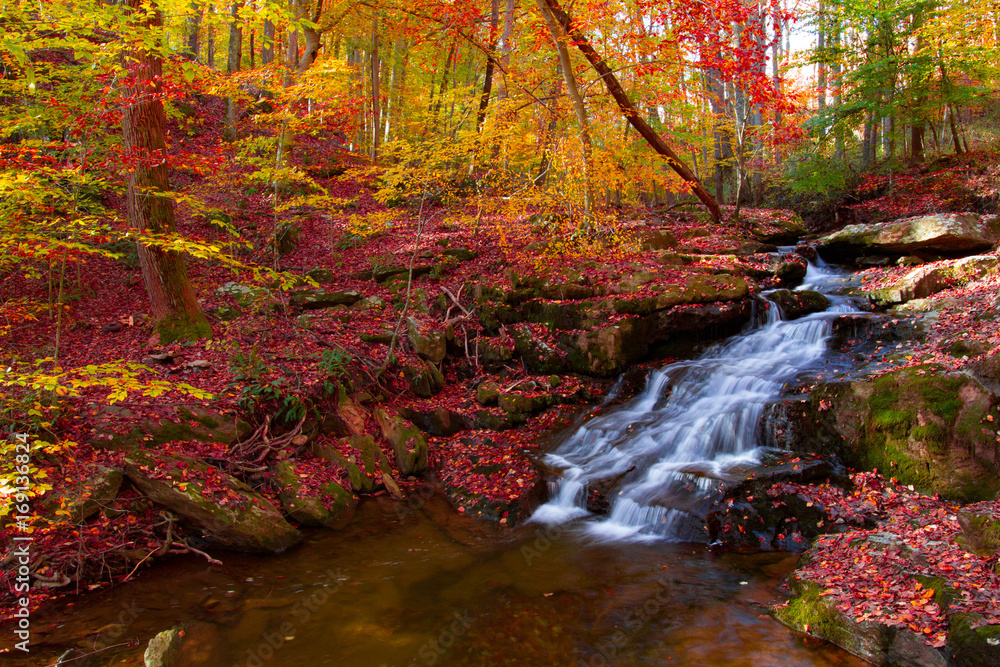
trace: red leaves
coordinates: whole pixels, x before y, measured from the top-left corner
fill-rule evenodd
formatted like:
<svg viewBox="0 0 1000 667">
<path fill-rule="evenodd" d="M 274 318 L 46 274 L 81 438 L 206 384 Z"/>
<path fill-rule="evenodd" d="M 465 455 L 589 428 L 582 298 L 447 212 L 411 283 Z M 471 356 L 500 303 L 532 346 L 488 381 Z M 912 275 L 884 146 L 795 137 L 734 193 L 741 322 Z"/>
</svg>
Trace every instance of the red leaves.
<svg viewBox="0 0 1000 667">
<path fill-rule="evenodd" d="M 957 537 L 961 531 L 956 519 L 957 505 L 914 493 L 894 483 L 888 483 L 872 472 L 853 475 L 857 487 L 851 494 L 825 486 L 784 485 L 785 492 L 794 491 L 826 507 L 829 518 L 861 525 L 865 516 L 884 515 L 877 528 L 823 536 L 814 543 L 809 562 L 795 575 L 825 587 L 821 595 L 835 600 L 839 610 L 857 622 L 871 621 L 893 626 L 905 627 L 922 636 L 926 645 L 942 647 L 947 642 L 948 621 L 946 613 L 973 612 L 983 615 L 989 622 L 1000 622 L 1000 579 L 994 571 L 991 559 L 978 557 L 960 548 Z M 935 597 L 942 591 L 923 585 L 922 580 L 942 578 L 946 587 L 958 593 L 945 597 Z M 1000 503 L 994 501 L 970 507 L 1000 515 Z M 947 609 L 942 606 L 946 599 L 950 603 Z"/>
</svg>

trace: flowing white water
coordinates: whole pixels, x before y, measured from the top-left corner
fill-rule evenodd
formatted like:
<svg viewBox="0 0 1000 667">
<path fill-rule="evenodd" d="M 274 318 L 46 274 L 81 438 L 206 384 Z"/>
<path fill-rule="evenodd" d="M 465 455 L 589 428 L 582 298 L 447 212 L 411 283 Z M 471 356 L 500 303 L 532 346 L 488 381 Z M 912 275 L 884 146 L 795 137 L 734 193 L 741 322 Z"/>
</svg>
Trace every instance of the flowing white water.
<svg viewBox="0 0 1000 667">
<path fill-rule="evenodd" d="M 546 463 L 562 473 L 553 485 L 551 500 L 536 511 L 531 521 L 560 523 L 589 516 L 587 494 L 598 488 L 611 504 L 609 514 L 584 523 L 585 531 L 600 539 L 686 539 L 701 529 L 704 508 L 710 503 L 721 480 L 732 479 L 743 469 L 758 462 L 764 435 L 762 421 L 767 407 L 800 372 L 821 360 L 826 351 L 834 316 L 856 311 L 845 299 L 828 295 L 832 304 L 828 311 L 785 322 L 777 306 L 771 302 L 764 321 L 753 329 L 710 349 L 696 360 L 677 363 L 651 373 L 642 392 L 629 401 L 584 424 L 546 456 Z M 843 278 L 826 267 L 811 265 L 801 288 L 826 292 Z"/>
</svg>

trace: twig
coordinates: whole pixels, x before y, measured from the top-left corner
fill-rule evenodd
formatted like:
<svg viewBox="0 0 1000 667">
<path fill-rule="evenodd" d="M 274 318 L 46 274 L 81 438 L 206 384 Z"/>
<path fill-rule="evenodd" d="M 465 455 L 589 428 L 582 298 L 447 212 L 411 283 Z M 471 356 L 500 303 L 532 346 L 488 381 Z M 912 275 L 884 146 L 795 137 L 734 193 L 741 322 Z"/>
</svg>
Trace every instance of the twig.
<svg viewBox="0 0 1000 667">
<path fill-rule="evenodd" d="M 442 292 L 447 295 L 462 312 L 467 316 L 471 316 L 472 313 L 461 304 L 458 297 L 464 288 L 465 284 L 463 283 L 458 292 L 458 296 L 454 295 L 446 286 L 441 286 Z"/>
<path fill-rule="evenodd" d="M 131 577 L 143 563 L 155 554 L 161 549 L 158 548 L 151 551 L 122 579 L 120 583 L 122 583 L 129 580 Z"/>
<path fill-rule="evenodd" d="M 171 546 L 175 547 L 179 550 L 170 551 L 169 553 L 182 553 L 189 552 L 203 556 L 210 564 L 217 565 L 223 565 L 222 562 L 213 558 L 206 553 L 189 545 L 185 542 L 173 542 Z"/>
</svg>

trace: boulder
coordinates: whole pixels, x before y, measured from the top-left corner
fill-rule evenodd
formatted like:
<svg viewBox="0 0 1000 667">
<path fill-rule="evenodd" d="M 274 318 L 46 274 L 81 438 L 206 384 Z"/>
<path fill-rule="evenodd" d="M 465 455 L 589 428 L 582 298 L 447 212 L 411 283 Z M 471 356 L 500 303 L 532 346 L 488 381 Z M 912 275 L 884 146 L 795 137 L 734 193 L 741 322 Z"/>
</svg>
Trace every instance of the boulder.
<svg viewBox="0 0 1000 667">
<path fill-rule="evenodd" d="M 498 397 L 498 405 L 501 410 L 506 413 L 518 413 L 530 415 L 543 411 L 555 405 L 558 401 L 556 396 L 551 394 L 528 394 L 516 392 L 501 394 Z"/>
<path fill-rule="evenodd" d="M 939 262 L 934 264 L 920 266 L 883 288 L 872 292 L 868 295 L 873 301 L 883 304 L 896 304 L 927 297 L 949 288 L 997 274 L 1000 269 L 1000 257 L 992 255 L 977 255 L 956 260 Z"/>
<path fill-rule="evenodd" d="M 307 310 L 330 308 L 336 306 L 350 306 L 361 300 L 362 296 L 358 291 L 328 291 L 321 289 L 301 289 L 291 292 L 290 299 L 292 304 Z"/>
<path fill-rule="evenodd" d="M 785 289 L 779 289 L 766 294 L 767 298 L 779 307 L 785 318 L 789 320 L 796 319 L 813 313 L 822 312 L 829 308 L 831 302 L 822 294 L 812 290 L 799 290 L 793 291 Z"/>
<path fill-rule="evenodd" d="M 445 407 L 423 410 L 412 407 L 400 408 L 400 415 L 409 420 L 424 432 L 432 436 L 441 437 L 450 437 L 459 432 L 472 429 L 474 424 L 473 419 L 468 416 Z"/>
<path fill-rule="evenodd" d="M 294 250 L 296 243 L 302 232 L 301 227 L 296 223 L 285 222 L 278 225 L 272 238 L 272 244 L 279 256 L 288 254 Z"/>
<path fill-rule="evenodd" d="M 416 426 L 399 416 L 391 416 L 382 409 L 377 409 L 374 414 L 384 437 L 390 444 L 395 454 L 397 467 L 403 475 L 413 475 L 425 472 L 428 466 L 428 444 L 426 438 Z"/>
<path fill-rule="evenodd" d="M 420 359 L 416 365 L 404 366 L 402 370 L 405 378 L 414 394 L 423 398 L 427 398 L 439 392 L 444 388 L 445 380 L 440 370 L 431 362 Z"/>
<path fill-rule="evenodd" d="M 408 267 L 400 266 L 382 266 L 374 269 L 372 273 L 373 278 L 377 283 L 382 283 L 397 277 L 404 277 L 408 276 L 410 272 Z M 412 274 L 413 279 L 429 274 L 434 269 L 434 265 L 419 265 L 413 267 Z"/>
<path fill-rule="evenodd" d="M 542 374 L 559 373 L 565 366 L 564 352 L 557 349 L 537 336 L 528 326 L 520 325 L 512 328 L 510 333 L 514 340 L 516 353 L 520 355 L 529 369 L 534 372 Z"/>
<path fill-rule="evenodd" d="M 77 526 L 103 508 L 108 508 L 117 496 L 123 479 L 123 474 L 121 470 L 98 465 L 85 478 L 56 489 L 45 500 L 40 510 L 55 521 L 65 520 Z"/>
<path fill-rule="evenodd" d="M 987 250 L 1000 241 L 1000 216 L 981 216 L 971 213 L 948 213 L 905 219 L 887 223 L 850 225 L 819 240 L 818 251 L 825 259 L 836 261 L 853 261 L 862 256 L 871 255 L 907 255 L 914 252 L 921 253 L 967 254 Z"/>
<path fill-rule="evenodd" d="M 500 393 L 500 387 L 494 382 L 487 381 L 482 383 L 477 387 L 475 396 L 477 403 L 484 406 L 497 404 Z"/>
<path fill-rule="evenodd" d="M 435 331 L 412 317 L 407 320 L 408 339 L 414 351 L 422 358 L 434 364 L 438 364 L 445 358 L 447 347 L 445 332 Z"/>
<path fill-rule="evenodd" d="M 308 271 L 305 275 L 309 278 L 320 284 L 331 284 L 337 282 L 337 275 L 330 269 L 323 267 L 317 267 Z"/>
<path fill-rule="evenodd" d="M 670 231 L 663 229 L 645 229 L 635 232 L 636 237 L 643 250 L 667 250 L 675 247 L 679 244 L 676 239 Z"/>
<path fill-rule="evenodd" d="M 910 665 L 916 667 L 949 667 L 952 663 L 948 659 L 945 651 L 927 646 L 919 636 L 904 627 L 884 625 L 874 621 L 857 621 L 839 610 L 832 598 L 824 596 L 820 586 L 793 576 L 789 581 L 793 591 L 793 598 L 787 605 L 774 610 L 774 617 L 791 628 L 826 640 L 875 665 Z"/>
<path fill-rule="evenodd" d="M 347 472 L 353 491 L 360 493 L 372 493 L 381 482 L 382 474 L 391 473 L 391 464 L 371 435 L 353 435 L 339 441 L 339 447 L 330 446 L 316 440 L 312 445 L 313 455 L 335 464 Z M 347 451 L 354 450 L 357 454 L 347 455 L 341 454 L 341 449 Z"/>
<path fill-rule="evenodd" d="M 766 221 L 755 222 L 751 228 L 751 234 L 759 241 L 764 243 L 785 245 L 794 243 L 808 231 L 799 216 L 792 216 L 787 218 L 775 217 Z"/>
<path fill-rule="evenodd" d="M 293 460 L 283 460 L 273 467 L 274 476 L 282 506 L 292 519 L 306 526 L 329 526 L 342 525 L 349 517 L 356 503 L 354 495 L 334 482 L 328 482 L 318 489 L 311 489 L 300 477 Z"/>
<path fill-rule="evenodd" d="M 923 492 L 962 502 L 972 502 L 993 499 L 1000 490 L 1000 470 L 995 458 L 997 435 L 998 397 L 974 379 L 932 364 L 894 370 L 874 380 L 820 384 L 807 398 L 787 403 L 785 410 L 788 422 L 784 437 L 788 446 L 799 451 L 836 453 L 851 467 L 863 470 L 878 469 Z"/>
<path fill-rule="evenodd" d="M 176 408 L 172 417 L 156 421 L 148 420 L 132 427 L 123 434 L 113 428 L 114 423 L 120 420 L 134 424 L 134 415 L 126 408 L 113 405 L 104 407 L 98 415 L 99 424 L 88 444 L 96 448 L 126 450 L 142 447 L 152 447 L 173 441 L 184 441 L 193 440 L 201 442 L 230 444 L 249 435 L 252 431 L 250 424 L 238 418 L 196 407 L 191 408 L 181 407 Z"/>
<path fill-rule="evenodd" d="M 775 486 L 784 483 L 812 484 L 826 483 L 848 488 L 852 486 L 847 470 L 835 457 L 798 454 L 774 451 L 764 455 L 760 464 L 743 470 L 743 480 L 729 483 L 720 499 L 714 503 L 707 513 L 707 523 L 710 540 L 714 545 L 742 553 L 753 553 L 767 551 L 801 551 L 808 548 L 810 539 L 824 532 L 825 509 L 815 502 Z"/>
<path fill-rule="evenodd" d="M 647 330 L 644 320 L 633 317 L 620 320 L 615 324 L 577 335 L 564 335 L 561 340 L 569 350 L 567 358 L 570 368 L 577 372 L 606 377 L 621 373 L 630 365 L 644 357 L 648 350 Z"/>
<path fill-rule="evenodd" d="M 450 248 L 443 250 L 441 254 L 446 257 L 450 257 L 460 262 L 465 262 L 473 260 L 477 258 L 480 254 L 463 247 L 458 247 L 454 248 Z"/>
<path fill-rule="evenodd" d="M 240 551 L 259 553 L 274 553 L 283 551 L 302 540 L 301 534 L 284 520 L 280 512 L 247 485 L 221 470 L 191 457 L 137 449 L 125 457 L 126 477 L 149 499 L 166 507 L 184 519 L 200 527 L 208 541 L 219 547 Z"/>
</svg>

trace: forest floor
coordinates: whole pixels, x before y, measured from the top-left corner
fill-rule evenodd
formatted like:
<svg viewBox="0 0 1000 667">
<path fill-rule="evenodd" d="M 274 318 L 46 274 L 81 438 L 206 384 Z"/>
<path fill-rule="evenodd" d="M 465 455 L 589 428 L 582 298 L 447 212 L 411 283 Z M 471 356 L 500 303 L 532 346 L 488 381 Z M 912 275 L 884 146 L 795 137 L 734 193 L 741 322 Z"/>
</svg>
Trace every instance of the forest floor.
<svg viewBox="0 0 1000 667">
<path fill-rule="evenodd" d="M 410 285 L 408 313 L 434 308 L 438 325 L 451 324 L 456 346 L 474 345 L 473 300 L 462 286 L 474 283 L 510 291 L 514 282 L 565 274 L 589 262 L 592 282 L 616 283 L 639 271 L 670 272 L 641 248 L 641 233 L 653 228 L 669 232 L 690 252 L 711 255 L 731 246 L 733 237 L 751 241 L 750 226 L 790 218 L 788 211 L 743 209 L 741 221 L 712 225 L 695 209 L 610 208 L 599 232 L 583 234 L 563 216 L 540 217 L 536 209 L 484 211 L 478 204 L 460 198 L 425 206 L 411 192 L 397 208 L 378 202 L 379 177 L 331 143 L 308 137 L 299 138 L 297 163 L 329 196 L 346 202 L 336 210 L 304 203 L 275 218 L 274 191 L 251 182 L 250 171 L 218 158 L 219 135 L 208 114 L 203 132 L 176 145 L 217 169 L 209 175 L 179 164 L 173 186 L 226 214 L 226 224 L 250 245 L 237 258 L 301 275 L 321 267 L 333 275 L 325 290 L 359 293 L 372 307 L 302 311 L 282 291 L 261 303 L 237 303 L 227 284 L 255 285 L 249 271 L 231 269 L 210 260 L 188 258 L 189 272 L 213 327 L 212 339 L 160 345 L 148 324 L 149 303 L 134 251 L 121 241 L 108 246 L 123 253 L 120 260 L 94 256 L 68 269 L 66 305 L 59 317 L 40 310 L 33 320 L 0 320 L 0 360 L 27 363 L 57 355 L 64 370 L 122 361 L 140 365 L 135 379 L 179 381 L 208 394 L 207 398 L 169 393 L 153 397 L 134 390 L 109 413 L 109 387 L 87 386 L 85 369 L 73 395 L 47 402 L 40 391 L 14 396 L 2 416 L 5 431 L 31 426 L 41 438 L 64 443 L 62 450 L 41 460 L 33 477 L 59 489 L 80 480 L 98 464 L 121 469 L 126 451 L 87 444 L 110 423 L 119 434 L 151 420 L 174 419 L 179 406 L 239 416 L 257 427 L 287 406 L 312 399 L 331 375 L 390 410 L 446 408 L 462 414 L 476 408 L 476 389 L 485 384 L 551 386 L 551 377 L 531 373 L 515 362 L 489 372 L 474 363 L 444 363 L 444 389 L 429 398 L 416 397 L 402 368 L 420 361 L 407 345 L 386 346 L 386 337 L 406 330 L 398 305 L 406 301 L 406 282 L 372 280 L 380 269 L 418 264 L 435 267 Z M 55 516 L 34 526 L 35 585 L 31 603 L 37 606 L 57 597 L 122 583 L 170 548 L 160 512 L 125 486 L 112 506 L 76 526 Z M 540 480 L 530 456 L 543 435 L 568 422 L 584 406 L 606 394 L 612 381 L 568 373 L 560 377 L 560 392 L 579 396 L 581 401 L 533 416 L 520 428 L 491 432 L 488 446 L 445 437 L 430 437 L 430 471 L 445 482 L 457 480 L 501 505 L 525 496 Z M 970 208 L 977 198 L 994 197 L 996 156 L 980 153 L 895 175 L 891 186 L 874 176 L 867 185 L 872 195 L 855 207 L 859 220 L 875 220 Z M 954 300 L 904 365 L 943 360 L 954 368 L 1000 350 L 999 278 L 941 294 Z M 47 266 L 31 276 L 12 271 L 0 277 L 0 300 L 51 302 L 51 284 Z M 188 206 L 178 206 L 178 230 L 193 238 L 224 245 L 236 238 Z M 220 461 L 233 455 L 229 445 L 177 440 L 162 449 Z M 13 568 L 3 567 L 0 620 L 13 613 Z M 276 222 L 294 223 L 299 234 L 285 254 L 275 251 Z M 342 469 L 316 458 L 309 472 L 318 480 L 346 481 Z M 975 357 L 960 360 L 947 352 L 957 335 L 977 343 Z M 871 285 L 904 268 L 867 270 L 865 280 Z M 393 470 L 403 495 L 421 482 Z M 102 197 L 109 209 L 123 211 L 120 193 Z M 279 505 L 274 488 L 263 482 L 256 490 Z M 505 471 L 503 475 L 478 472 L 485 464 Z M 235 308 L 239 316 L 229 320 L 218 316 Z M 367 414 L 369 432 L 377 430 L 372 414 Z M 277 434 L 295 424 L 273 424 Z M 997 317 L 969 319 L 988 310 Z M 0 537 L 8 537 L 14 524 L 6 524 Z"/>
</svg>

